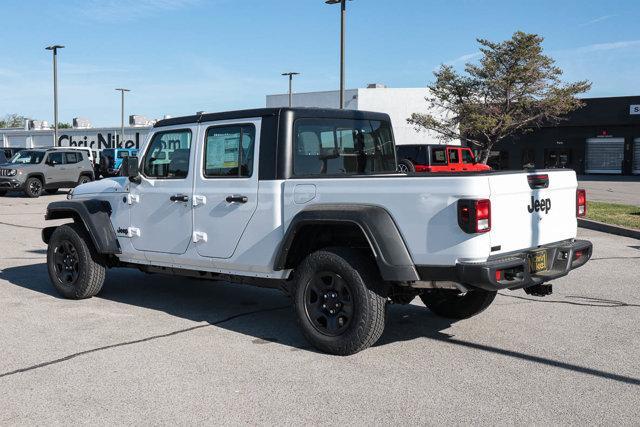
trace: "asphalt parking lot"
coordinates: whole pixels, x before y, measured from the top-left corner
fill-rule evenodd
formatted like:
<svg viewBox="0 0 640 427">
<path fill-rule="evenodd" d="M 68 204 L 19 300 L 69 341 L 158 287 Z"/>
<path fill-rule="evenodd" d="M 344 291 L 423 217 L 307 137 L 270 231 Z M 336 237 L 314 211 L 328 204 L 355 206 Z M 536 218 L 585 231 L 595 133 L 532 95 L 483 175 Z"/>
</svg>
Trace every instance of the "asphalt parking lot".
<svg viewBox="0 0 640 427">
<path fill-rule="evenodd" d="M 45 266 L 46 249 L 39 237 L 46 203 L 65 197 L 61 194 L 33 200 L 19 197 L 0 197 L 0 424 L 395 424 L 420 423 L 583 424 L 638 424 L 640 408 L 640 241 L 581 229 L 580 236 L 595 242 L 594 258 L 585 267 L 554 283 L 554 295 L 543 299 L 527 296 L 523 291 L 501 293 L 489 309 L 475 318 L 454 323 L 434 316 L 416 300 L 410 306 L 390 306 L 387 329 L 377 346 L 347 358 L 319 354 L 310 348 L 298 331 L 288 298 L 274 290 L 148 275 L 131 270 L 110 270 L 101 295 L 86 301 L 61 300 L 50 285 Z"/>
</svg>

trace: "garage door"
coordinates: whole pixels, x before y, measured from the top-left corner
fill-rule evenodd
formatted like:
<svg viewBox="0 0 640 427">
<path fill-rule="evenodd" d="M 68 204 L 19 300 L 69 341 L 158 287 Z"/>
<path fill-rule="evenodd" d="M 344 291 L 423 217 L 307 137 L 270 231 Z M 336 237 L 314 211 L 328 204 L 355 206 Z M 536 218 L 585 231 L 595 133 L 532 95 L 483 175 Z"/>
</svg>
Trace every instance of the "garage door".
<svg viewBox="0 0 640 427">
<path fill-rule="evenodd" d="M 618 174 L 622 173 L 622 164 L 624 157 L 624 138 L 593 138 L 587 140 L 586 155 L 586 173 L 601 173 Z"/>
<path fill-rule="evenodd" d="M 636 174 L 640 174 L 640 138 L 638 138 L 634 140 L 634 148 L 633 167 L 633 173 Z"/>
</svg>

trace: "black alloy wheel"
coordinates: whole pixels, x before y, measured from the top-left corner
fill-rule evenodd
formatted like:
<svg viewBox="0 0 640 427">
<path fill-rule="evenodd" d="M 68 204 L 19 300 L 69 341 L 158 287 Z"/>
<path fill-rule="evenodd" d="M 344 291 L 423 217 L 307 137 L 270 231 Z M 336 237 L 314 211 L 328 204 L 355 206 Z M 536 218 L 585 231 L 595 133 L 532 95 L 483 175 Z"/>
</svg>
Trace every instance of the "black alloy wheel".
<svg viewBox="0 0 640 427">
<path fill-rule="evenodd" d="M 79 277 L 79 269 L 78 254 L 77 250 L 71 241 L 67 240 L 61 240 L 54 248 L 54 267 L 56 278 L 60 284 L 69 285 L 74 285 Z"/>
<path fill-rule="evenodd" d="M 308 318 L 317 331 L 329 336 L 337 336 L 342 334 L 350 325 L 354 312 L 354 306 L 351 287 L 341 276 L 336 273 L 328 271 L 323 271 L 316 273 L 306 285 L 304 298 L 305 304 L 305 311 Z"/>
</svg>

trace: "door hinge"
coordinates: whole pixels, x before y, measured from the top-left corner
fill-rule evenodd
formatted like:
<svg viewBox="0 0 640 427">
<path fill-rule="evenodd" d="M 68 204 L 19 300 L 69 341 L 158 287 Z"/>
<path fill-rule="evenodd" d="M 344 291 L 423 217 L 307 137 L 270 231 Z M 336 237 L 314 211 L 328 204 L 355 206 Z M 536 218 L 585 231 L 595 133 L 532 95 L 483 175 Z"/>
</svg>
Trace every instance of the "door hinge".
<svg viewBox="0 0 640 427">
<path fill-rule="evenodd" d="M 141 236 L 141 232 L 139 228 L 131 227 L 130 226 L 127 230 L 127 237 L 139 237 Z"/>
<path fill-rule="evenodd" d="M 206 242 L 208 241 L 208 237 L 206 233 L 204 232 L 199 232 L 197 231 L 193 233 L 193 242 L 196 243 L 200 242 L 201 241 Z"/>
<path fill-rule="evenodd" d="M 134 203 L 139 203 L 140 201 L 140 196 L 135 194 L 128 194 L 127 197 L 128 204 L 130 205 Z"/>
<path fill-rule="evenodd" d="M 201 204 L 206 206 L 207 200 L 206 196 L 202 195 L 194 195 L 192 200 L 192 204 L 194 207 L 199 205 Z"/>
</svg>

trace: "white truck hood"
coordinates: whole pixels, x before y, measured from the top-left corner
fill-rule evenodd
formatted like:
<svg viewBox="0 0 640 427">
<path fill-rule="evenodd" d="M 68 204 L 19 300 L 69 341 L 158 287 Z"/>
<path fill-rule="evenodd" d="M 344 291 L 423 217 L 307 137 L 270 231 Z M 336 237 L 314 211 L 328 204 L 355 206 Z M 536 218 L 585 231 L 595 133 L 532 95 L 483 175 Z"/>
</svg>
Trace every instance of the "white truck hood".
<svg viewBox="0 0 640 427">
<path fill-rule="evenodd" d="M 97 181 L 93 181 L 79 186 L 73 189 L 73 197 L 85 197 L 91 195 L 95 195 L 109 193 L 127 193 L 129 190 L 129 181 L 127 177 L 116 177 L 112 178 L 107 178 Z"/>
</svg>

